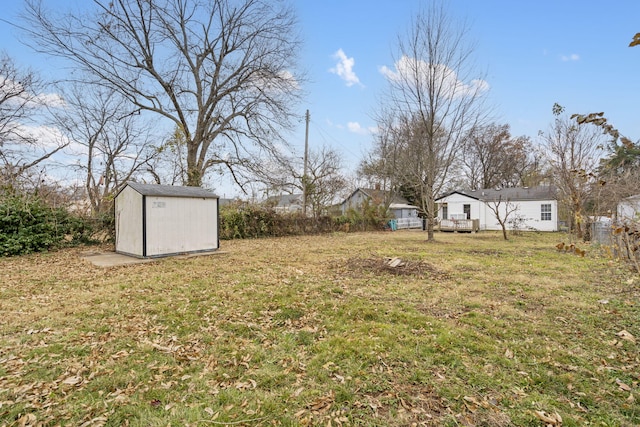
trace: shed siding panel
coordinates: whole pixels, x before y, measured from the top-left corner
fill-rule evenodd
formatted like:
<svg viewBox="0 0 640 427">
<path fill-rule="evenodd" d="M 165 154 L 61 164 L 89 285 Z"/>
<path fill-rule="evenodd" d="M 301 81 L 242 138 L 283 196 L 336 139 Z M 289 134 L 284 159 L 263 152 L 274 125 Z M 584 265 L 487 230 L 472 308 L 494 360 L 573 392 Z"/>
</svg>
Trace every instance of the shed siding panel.
<svg viewBox="0 0 640 427">
<path fill-rule="evenodd" d="M 147 216 L 146 227 L 147 256 L 152 256 L 217 249 L 218 248 L 217 199 L 163 197 L 156 197 L 146 196 L 146 212 Z"/>
<path fill-rule="evenodd" d="M 143 225 L 142 196 L 130 187 L 125 187 L 118 196 L 115 201 L 116 244 L 116 251 L 119 252 L 139 256 L 143 256 Z"/>
</svg>

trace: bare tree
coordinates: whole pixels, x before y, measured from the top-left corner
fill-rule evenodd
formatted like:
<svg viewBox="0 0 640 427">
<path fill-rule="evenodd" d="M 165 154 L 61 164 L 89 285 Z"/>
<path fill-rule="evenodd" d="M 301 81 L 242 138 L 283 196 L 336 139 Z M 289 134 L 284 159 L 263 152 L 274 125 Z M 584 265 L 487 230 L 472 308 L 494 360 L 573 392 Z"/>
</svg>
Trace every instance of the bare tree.
<svg viewBox="0 0 640 427">
<path fill-rule="evenodd" d="M 603 112 L 582 115 L 578 114 L 573 114 L 570 119 L 575 119 L 578 125 L 590 124 L 601 130 L 603 134 L 610 138 L 605 148 L 606 156 L 600 160 L 598 171 L 598 179 L 594 189 L 598 203 L 597 210 L 599 214 L 611 215 L 616 209 L 617 204 L 625 197 L 637 194 L 640 183 L 640 141 L 634 142 L 629 138 L 621 134 L 619 130 L 609 123 Z"/>
<path fill-rule="evenodd" d="M 311 207 L 313 215 L 316 218 L 326 213 L 326 209 L 335 201 L 337 195 L 343 191 L 346 185 L 346 180 L 342 171 L 342 159 L 337 151 L 325 146 L 317 150 L 309 150 L 307 176 L 305 181 L 304 174 L 304 166 L 302 161 L 299 157 L 277 158 L 258 178 L 271 189 L 278 192 L 297 193 L 303 193 L 306 186 L 307 200 Z"/>
<path fill-rule="evenodd" d="M 593 182 L 595 180 L 603 143 L 601 134 L 596 129 L 578 126 L 570 119 L 562 115 L 563 108 L 555 103 L 554 108 L 555 119 L 549 130 L 541 135 L 555 183 L 559 190 L 560 200 L 567 208 L 569 212 L 570 231 L 575 233 L 577 238 L 583 238 L 585 220 L 584 215 L 585 203 L 590 196 Z"/>
<path fill-rule="evenodd" d="M 378 131 L 374 134 L 374 138 L 372 150 L 368 154 L 359 164 L 357 172 L 358 178 L 365 182 L 364 186 L 370 188 L 379 188 L 385 199 L 380 202 L 387 208 L 394 197 L 399 194 L 403 183 L 400 174 L 398 172 L 399 156 L 401 152 L 398 135 L 399 129 L 391 111 L 380 111 L 378 115 Z"/>
<path fill-rule="evenodd" d="M 508 240 L 507 229 L 506 225 L 509 221 L 510 216 L 519 210 L 518 205 L 510 201 L 509 198 L 503 199 L 501 194 L 497 199 L 487 203 L 488 208 L 491 210 L 501 227 L 503 235 L 504 240 Z"/>
<path fill-rule="evenodd" d="M 306 182 L 307 188 L 307 199 L 311 206 L 314 217 L 316 218 L 326 213 L 326 210 L 344 190 L 346 185 L 346 180 L 342 170 L 342 160 L 340 156 L 336 151 L 326 147 L 322 147 L 319 151 L 311 151 L 309 154 L 308 169 Z"/>
<path fill-rule="evenodd" d="M 61 99 L 55 95 L 49 95 L 44 92 L 44 84 L 33 71 L 20 69 L 9 56 L 0 53 L 0 183 L 15 185 L 17 179 L 22 178 L 36 166 L 40 164 L 65 147 L 69 143 L 54 133 L 48 133 L 46 142 L 44 135 L 38 135 L 38 130 L 45 134 L 47 129 L 35 120 L 43 110 L 61 103 Z"/>
<path fill-rule="evenodd" d="M 71 144 L 70 153 L 78 160 L 71 166 L 82 171 L 84 179 L 84 189 L 89 200 L 92 214 L 97 215 L 108 209 L 110 197 L 128 180 L 138 173 L 149 160 L 148 156 L 156 154 L 148 149 L 148 131 L 144 130 L 153 127 L 148 123 L 143 123 L 139 114 L 131 110 L 131 104 L 118 93 L 111 89 L 92 85 L 75 85 L 66 93 L 62 92 L 65 98 L 65 107 L 54 114 L 57 127 L 63 131 Z"/>
<path fill-rule="evenodd" d="M 25 17 L 32 47 L 41 52 L 70 60 L 93 77 L 93 81 L 119 92 L 138 109 L 156 113 L 184 132 L 186 145 L 187 185 L 199 186 L 208 169 L 217 166 L 232 170 L 254 164 L 251 160 L 261 151 L 274 153 L 282 129 L 291 125 L 292 111 L 299 94 L 300 75 L 296 73 L 296 56 L 299 49 L 294 12 L 281 1 L 253 0 L 215 0 L 204 2 L 193 0 L 137 0 L 93 1 L 93 7 L 88 16 L 80 13 L 57 14 L 44 8 L 42 0 L 26 0 Z"/>
<path fill-rule="evenodd" d="M 495 123 L 473 129 L 465 141 L 462 161 L 468 184 L 472 189 L 502 187 L 513 187 L 525 185 L 524 180 L 535 165 L 531 158 L 533 149 L 529 138 L 524 136 L 515 138 L 511 136 L 509 125 L 499 125 Z"/>
<path fill-rule="evenodd" d="M 419 188 L 422 208 L 427 220 L 428 241 L 433 240 L 436 211 L 435 200 L 452 176 L 450 172 L 463 143 L 463 139 L 478 122 L 482 109 L 482 95 L 488 87 L 475 71 L 471 59 L 472 49 L 468 29 L 463 25 L 458 27 L 441 4 L 432 4 L 429 8 L 417 14 L 405 37 L 399 37 L 395 69 L 382 68 L 390 85 L 386 99 L 385 111 L 391 111 L 395 121 L 381 120 L 379 126 L 390 125 L 398 128 L 398 132 L 391 133 L 397 135 L 407 131 L 415 154 L 420 156 L 404 156 L 414 162 L 410 169 L 396 162 L 395 172 L 413 170 L 405 176 L 415 188 Z"/>
<path fill-rule="evenodd" d="M 373 135 L 373 145 L 371 151 L 361 161 L 357 170 L 357 174 L 360 180 L 364 181 L 364 186 L 371 188 L 379 188 L 388 193 L 393 193 L 398 190 L 399 183 L 395 174 L 397 149 L 396 148 L 396 139 L 395 135 L 397 130 L 392 117 L 392 112 L 388 111 L 381 111 L 379 114 L 377 131 Z"/>
</svg>

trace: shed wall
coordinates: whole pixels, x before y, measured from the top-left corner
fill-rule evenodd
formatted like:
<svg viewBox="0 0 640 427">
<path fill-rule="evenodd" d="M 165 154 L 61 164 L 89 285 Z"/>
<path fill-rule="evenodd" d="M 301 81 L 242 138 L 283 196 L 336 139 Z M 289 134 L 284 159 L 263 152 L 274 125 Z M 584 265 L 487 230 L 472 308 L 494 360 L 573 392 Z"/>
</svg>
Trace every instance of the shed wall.
<svg viewBox="0 0 640 427">
<path fill-rule="evenodd" d="M 218 248 L 218 203 L 216 199 L 163 197 L 146 196 L 146 255 L 150 257 L 189 252 L 213 250 Z"/>
<path fill-rule="evenodd" d="M 141 257 L 143 256 L 143 217 L 142 196 L 138 192 L 127 186 L 120 192 L 115 201 L 116 252 L 134 255 Z"/>
</svg>

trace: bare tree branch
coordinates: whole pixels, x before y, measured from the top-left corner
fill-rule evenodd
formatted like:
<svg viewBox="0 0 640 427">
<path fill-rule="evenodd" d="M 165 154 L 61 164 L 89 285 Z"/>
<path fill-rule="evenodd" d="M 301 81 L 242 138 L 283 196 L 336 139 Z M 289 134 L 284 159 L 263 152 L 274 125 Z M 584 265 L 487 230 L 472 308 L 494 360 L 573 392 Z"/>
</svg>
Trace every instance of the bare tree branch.
<svg viewBox="0 0 640 427">
<path fill-rule="evenodd" d="M 90 202 L 92 214 L 97 215 L 108 209 L 109 198 L 149 162 L 156 152 L 149 149 L 149 136 L 146 130 L 152 127 L 142 123 L 136 111 L 131 111 L 132 105 L 116 92 L 110 89 L 91 85 L 73 86 L 68 92 L 61 92 L 65 95 L 66 108 L 54 114 L 57 127 L 63 130 L 68 140 L 72 142 L 72 153 L 77 161 L 72 167 L 81 170 L 84 176 L 84 188 Z"/>
<path fill-rule="evenodd" d="M 200 185 L 204 175 L 212 165 L 223 163 L 232 170 L 237 165 L 247 165 L 257 149 L 275 153 L 277 141 L 282 143 L 281 130 L 290 128 L 294 105 L 298 99 L 302 76 L 296 72 L 296 57 L 299 47 L 294 12 L 280 1 L 254 0 L 170 1 L 122 0 L 106 1 L 94 0 L 94 11 L 87 16 L 78 12 L 61 15 L 44 8 L 41 0 L 27 0 L 25 16 L 33 47 L 41 52 L 71 60 L 98 83 L 121 93 L 138 109 L 152 112 L 168 120 L 184 132 L 186 143 L 187 185 Z"/>
<path fill-rule="evenodd" d="M 38 129 L 43 130 L 42 125 L 34 119 L 39 116 L 49 108 L 54 107 L 61 103 L 61 99 L 55 95 L 49 95 L 44 92 L 44 84 L 33 71 L 19 69 L 11 58 L 5 54 L 0 54 L 0 181 L 13 185 L 32 169 L 46 160 L 67 146 L 69 142 L 54 135 L 46 141 L 42 140 L 36 133 Z"/>
<path fill-rule="evenodd" d="M 596 179 L 597 169 L 603 145 L 602 135 L 593 128 L 580 127 L 567 117 L 560 115 L 561 109 L 548 131 L 541 133 L 546 154 L 556 185 L 559 189 L 560 201 L 568 210 L 571 231 L 576 233 L 576 237 L 582 238 L 584 231 L 584 208 L 592 189 L 591 182 Z"/>
<path fill-rule="evenodd" d="M 346 180 L 342 171 L 342 161 L 337 151 L 327 147 L 322 147 L 318 150 L 310 150 L 308 160 L 308 168 L 306 180 L 303 175 L 304 166 L 301 158 L 293 157 L 286 158 L 282 157 L 273 160 L 262 173 L 257 176 L 258 180 L 266 185 L 269 190 L 281 193 L 302 193 L 307 189 L 307 198 L 313 213 L 316 218 L 326 213 L 327 208 L 336 201 L 336 196 L 342 192 L 346 185 Z"/>
<path fill-rule="evenodd" d="M 502 230 L 504 240 L 508 240 L 506 225 L 509 220 L 510 216 L 514 213 L 518 211 L 518 205 L 512 202 L 507 198 L 503 199 L 501 194 L 498 198 L 486 204 L 493 214 L 500 225 Z"/>
</svg>

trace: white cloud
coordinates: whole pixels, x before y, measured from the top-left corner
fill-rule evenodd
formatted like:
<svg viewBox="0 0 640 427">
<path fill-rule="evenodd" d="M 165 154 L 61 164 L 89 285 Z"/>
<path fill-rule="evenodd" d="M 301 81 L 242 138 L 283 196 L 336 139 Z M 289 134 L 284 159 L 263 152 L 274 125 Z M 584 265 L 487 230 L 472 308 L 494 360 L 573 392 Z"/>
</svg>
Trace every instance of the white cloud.
<svg viewBox="0 0 640 427">
<path fill-rule="evenodd" d="M 35 96 L 34 101 L 39 105 L 46 106 L 54 108 L 61 108 L 66 106 L 66 102 L 59 94 L 53 93 L 43 93 Z"/>
<path fill-rule="evenodd" d="M 395 70 L 385 66 L 380 67 L 379 71 L 389 80 L 397 82 L 405 81 L 412 85 L 424 85 L 422 89 L 426 89 L 429 82 L 436 81 L 437 88 L 445 97 L 454 98 L 474 95 L 488 90 L 490 86 L 485 80 L 479 79 L 474 79 L 468 84 L 458 79 L 457 73 L 452 69 L 442 64 L 431 64 L 424 61 L 404 56 L 394 64 Z"/>
<path fill-rule="evenodd" d="M 37 145 L 46 150 L 52 150 L 64 144 L 70 144 L 68 148 L 77 147 L 82 147 L 79 145 L 70 143 L 68 139 L 58 127 L 42 125 L 31 126 L 27 125 L 20 125 L 19 132 L 23 135 L 37 142 Z"/>
<path fill-rule="evenodd" d="M 565 62 L 572 61 L 577 61 L 581 58 L 580 57 L 579 55 L 574 53 L 575 54 L 567 55 L 561 55 L 561 60 Z"/>
<path fill-rule="evenodd" d="M 338 61 L 333 68 L 329 69 L 329 72 L 338 75 L 341 79 L 345 81 L 346 85 L 349 87 L 357 84 L 358 85 L 362 86 L 358 77 L 353 70 L 355 63 L 354 57 L 348 58 L 342 49 L 340 49 L 331 56 Z"/>
<path fill-rule="evenodd" d="M 355 133 L 361 135 L 365 135 L 372 134 L 377 132 L 377 128 L 375 126 L 373 127 L 363 127 L 357 122 L 348 122 L 347 124 L 347 128 L 350 132 Z"/>
</svg>

